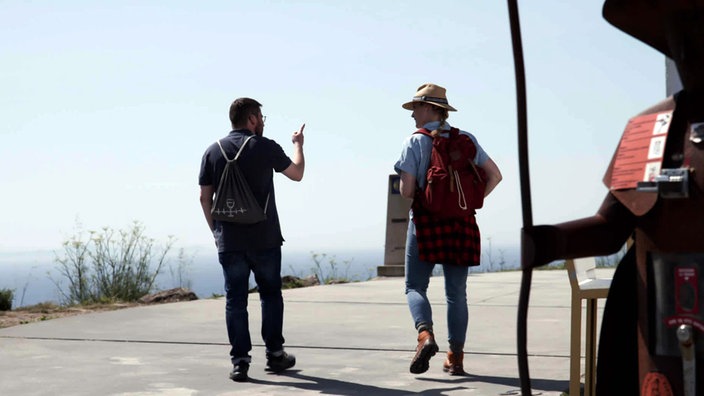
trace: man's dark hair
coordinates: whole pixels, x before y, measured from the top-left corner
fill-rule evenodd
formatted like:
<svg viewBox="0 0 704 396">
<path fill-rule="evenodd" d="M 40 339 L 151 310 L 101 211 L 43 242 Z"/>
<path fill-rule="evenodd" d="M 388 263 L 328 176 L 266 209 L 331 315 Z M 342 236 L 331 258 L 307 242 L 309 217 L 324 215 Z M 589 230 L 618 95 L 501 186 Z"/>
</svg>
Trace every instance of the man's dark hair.
<svg viewBox="0 0 704 396">
<path fill-rule="evenodd" d="M 232 124 L 233 128 L 241 128 L 245 126 L 248 118 L 251 115 L 259 115 L 261 104 L 256 100 L 249 98 L 238 98 L 231 104 L 229 112 L 229 117 Z"/>
</svg>

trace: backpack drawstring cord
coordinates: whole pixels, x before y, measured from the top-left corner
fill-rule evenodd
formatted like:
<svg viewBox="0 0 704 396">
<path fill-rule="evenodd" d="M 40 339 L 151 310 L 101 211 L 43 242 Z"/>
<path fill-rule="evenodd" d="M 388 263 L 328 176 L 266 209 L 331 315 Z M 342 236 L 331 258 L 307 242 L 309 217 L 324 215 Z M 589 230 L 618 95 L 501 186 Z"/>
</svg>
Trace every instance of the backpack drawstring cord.
<svg viewBox="0 0 704 396">
<path fill-rule="evenodd" d="M 458 206 L 463 210 L 467 210 L 467 205 L 465 197 L 463 190 L 458 173 L 455 169 L 454 171 L 453 169 L 452 174 L 454 174 L 454 180 L 457 187 L 458 193 Z"/>
</svg>

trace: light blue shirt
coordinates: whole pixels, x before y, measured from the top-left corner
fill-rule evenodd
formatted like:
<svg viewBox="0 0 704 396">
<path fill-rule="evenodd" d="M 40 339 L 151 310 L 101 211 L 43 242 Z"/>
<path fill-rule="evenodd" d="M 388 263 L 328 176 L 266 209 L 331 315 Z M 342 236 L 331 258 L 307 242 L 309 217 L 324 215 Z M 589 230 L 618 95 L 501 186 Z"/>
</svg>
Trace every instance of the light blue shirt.
<svg viewBox="0 0 704 396">
<path fill-rule="evenodd" d="M 429 165 L 432 148 L 432 138 L 421 134 L 412 134 L 405 139 L 402 145 L 402 149 L 400 159 L 395 163 L 394 168 L 397 173 L 405 172 L 414 175 L 418 183 L 419 188 L 424 188 L 426 180 L 425 176 Z M 476 147 L 477 152 L 473 162 L 480 167 L 490 158 L 480 145 L 477 140 L 471 133 L 464 131 L 459 132 L 469 136 L 472 140 Z M 423 126 L 429 131 L 437 130 L 441 122 L 437 121 L 433 121 Z M 451 127 L 446 121 L 442 128 L 444 130 L 449 130 Z M 441 136 L 447 137 L 448 133 L 442 133 Z"/>
</svg>

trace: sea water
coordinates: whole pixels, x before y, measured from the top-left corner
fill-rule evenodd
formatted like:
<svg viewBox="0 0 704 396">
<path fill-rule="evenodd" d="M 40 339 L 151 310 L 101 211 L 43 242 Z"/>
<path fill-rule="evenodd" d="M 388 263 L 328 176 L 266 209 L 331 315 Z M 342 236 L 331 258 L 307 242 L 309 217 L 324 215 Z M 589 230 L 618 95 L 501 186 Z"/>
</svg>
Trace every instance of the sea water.
<svg viewBox="0 0 704 396">
<path fill-rule="evenodd" d="M 13 308 L 32 305 L 42 302 L 62 303 L 64 300 L 61 290 L 67 290 L 67 278 L 60 273 L 60 265 L 56 262 L 57 252 L 62 257 L 63 251 L 0 252 L 0 289 L 10 289 L 14 291 Z M 317 252 L 313 250 L 291 250 L 284 247 L 282 251 L 282 275 L 291 275 L 303 278 L 315 274 L 322 280 L 335 278 L 352 282 L 369 280 L 377 276 L 377 267 L 384 264 L 383 248 L 375 249 L 357 250 L 331 249 L 325 252 Z M 174 255 L 170 256 L 157 277 L 155 290 L 163 290 L 178 287 L 186 287 L 192 290 L 202 299 L 224 294 L 222 270 L 217 257 L 217 253 L 214 248 L 195 248 L 184 251 L 184 259 L 180 260 Z M 496 248 L 482 254 L 482 264 L 478 267 L 472 267 L 470 272 L 491 272 L 518 268 L 518 248 Z M 255 287 L 254 279 L 250 277 L 250 286 Z"/>
</svg>

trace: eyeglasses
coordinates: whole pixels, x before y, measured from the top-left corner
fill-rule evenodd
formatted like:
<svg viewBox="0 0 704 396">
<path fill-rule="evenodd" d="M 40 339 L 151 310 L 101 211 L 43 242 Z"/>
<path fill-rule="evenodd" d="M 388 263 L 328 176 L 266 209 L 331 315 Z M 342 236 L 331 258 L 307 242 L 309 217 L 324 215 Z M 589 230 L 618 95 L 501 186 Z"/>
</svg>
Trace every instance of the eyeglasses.
<svg viewBox="0 0 704 396">
<path fill-rule="evenodd" d="M 262 116 L 262 121 L 265 122 L 267 117 L 263 115 Z"/>
</svg>

